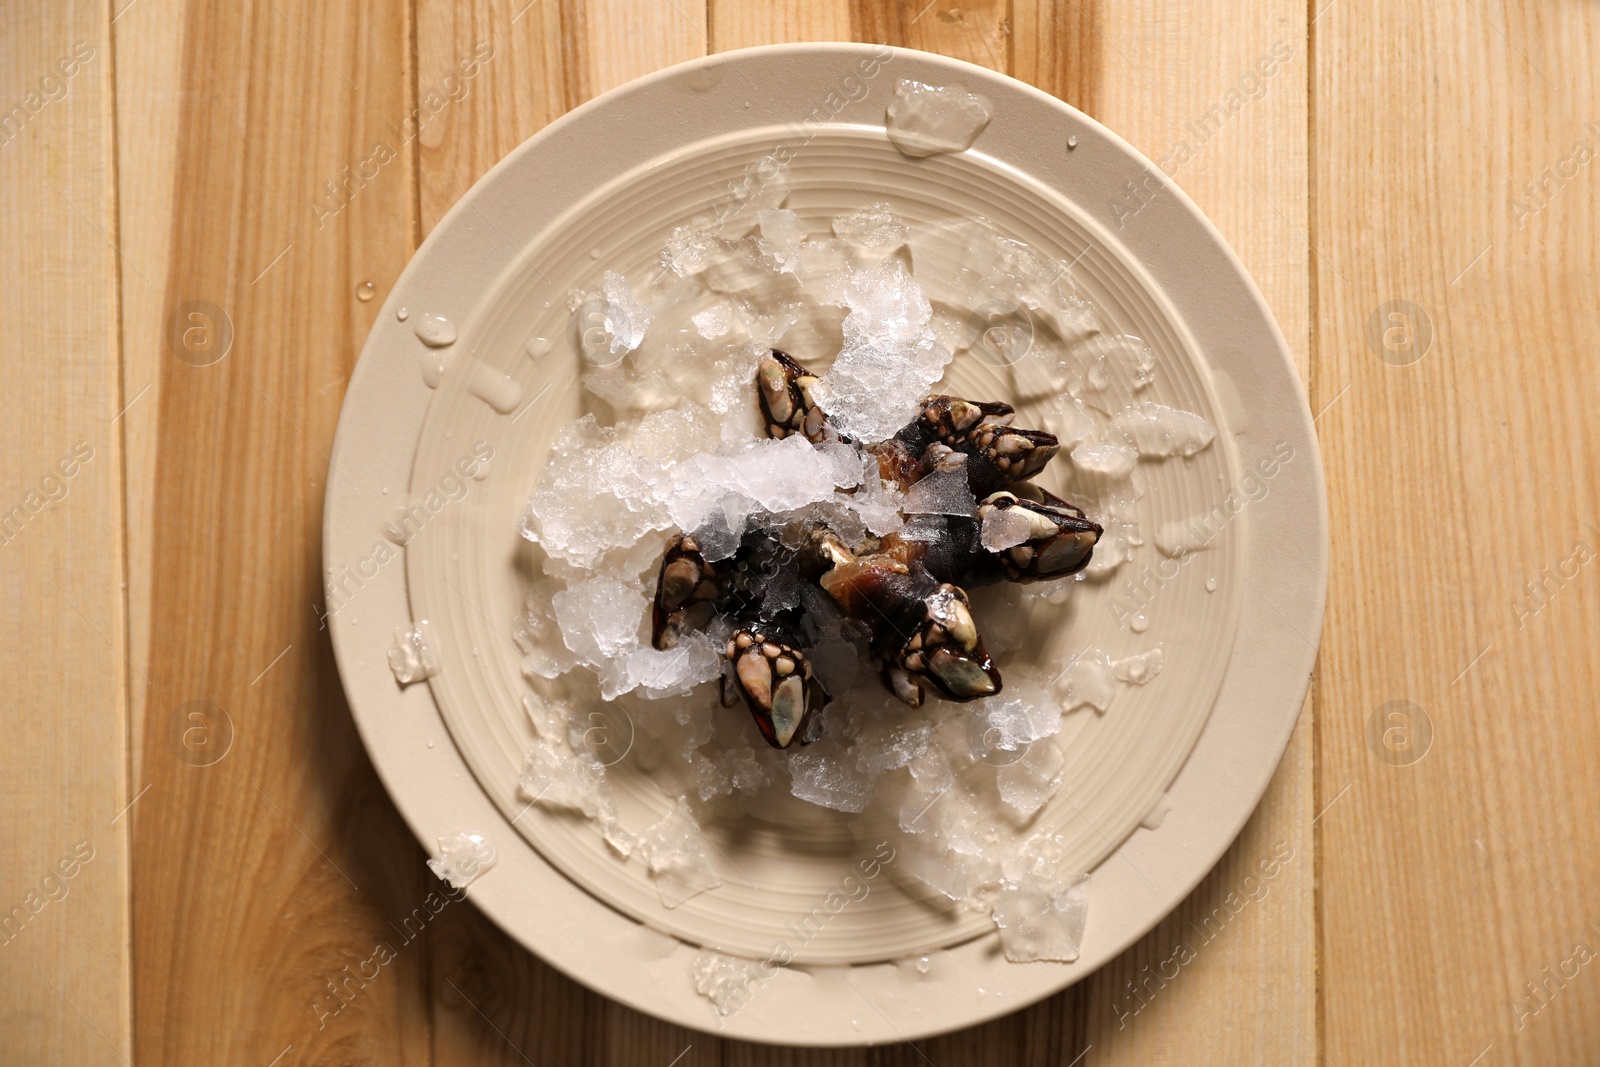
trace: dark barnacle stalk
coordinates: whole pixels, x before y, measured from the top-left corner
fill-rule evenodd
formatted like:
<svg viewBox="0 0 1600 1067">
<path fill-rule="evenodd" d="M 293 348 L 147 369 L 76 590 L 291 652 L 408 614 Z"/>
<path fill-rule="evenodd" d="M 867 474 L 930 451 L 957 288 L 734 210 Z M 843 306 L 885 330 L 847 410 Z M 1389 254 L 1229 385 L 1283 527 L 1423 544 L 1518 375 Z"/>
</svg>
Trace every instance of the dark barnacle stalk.
<svg viewBox="0 0 1600 1067">
<path fill-rule="evenodd" d="M 748 533 L 731 561 L 715 564 L 704 559 L 692 535 L 674 536 L 663 556 L 653 608 L 653 644 L 658 649 L 673 648 L 685 633 L 704 629 L 719 614 L 735 625 L 723 651 L 730 665 L 722 683 L 742 697 L 767 742 L 778 749 L 814 738 L 818 715 L 830 698 L 801 647 L 801 609 L 766 595 L 767 584 L 786 571 L 819 586 L 841 611 L 870 634 L 870 652 L 888 690 L 911 707 L 921 706 L 929 686 L 949 700 L 968 701 L 1001 692 L 1002 678 L 985 649 L 964 587 L 1001 581 L 1026 582 L 1063 578 L 1086 567 L 1103 529 L 1077 508 L 1029 481 L 1058 452 L 1058 439 L 1046 432 L 1013 427 L 1010 405 L 938 395 L 928 397 L 916 419 L 889 441 L 861 448 L 877 460 L 880 477 L 904 489 L 930 474 L 964 467 L 974 504 L 970 515 L 921 517 L 938 528 L 915 539 L 893 534 L 848 546 L 821 523 L 810 528 L 798 550 L 786 548 L 766 530 Z M 783 352 L 772 351 L 757 371 L 758 394 L 767 432 L 774 439 L 800 433 L 814 442 L 844 441 L 810 395 L 817 377 Z M 990 513 L 1014 511 L 1027 523 L 1023 542 L 995 553 L 984 546 L 980 531 Z"/>
</svg>

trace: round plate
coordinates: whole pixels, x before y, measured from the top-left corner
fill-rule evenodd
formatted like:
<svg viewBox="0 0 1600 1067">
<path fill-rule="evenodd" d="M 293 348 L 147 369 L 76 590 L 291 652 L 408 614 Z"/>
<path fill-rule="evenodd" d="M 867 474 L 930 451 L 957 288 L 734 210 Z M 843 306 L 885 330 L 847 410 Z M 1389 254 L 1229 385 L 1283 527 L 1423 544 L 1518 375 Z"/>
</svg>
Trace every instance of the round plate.
<svg viewBox="0 0 1600 1067">
<path fill-rule="evenodd" d="M 1132 220 L 1116 217 L 1112 192 L 1161 172 L 1113 134 L 1055 98 L 983 68 L 919 52 L 863 45 L 812 44 L 733 51 L 668 69 L 603 95 L 542 130 L 488 173 L 434 230 L 391 292 L 349 385 L 332 457 L 325 527 L 329 627 L 349 702 L 372 759 L 399 809 L 430 853 L 441 836 L 467 830 L 490 838 L 499 856 L 469 894 L 509 934 L 572 977 L 643 1012 L 743 1039 L 809 1046 L 891 1042 L 976 1024 L 1059 991 L 1122 951 L 1176 906 L 1218 859 L 1261 799 L 1303 703 L 1321 624 L 1327 562 L 1326 504 L 1309 409 L 1283 340 L 1242 266 L 1189 199 L 1167 183 Z M 1073 275 L 1114 330 L 1146 338 L 1158 362 L 1156 399 L 1202 413 L 1219 429 L 1214 445 L 1191 458 L 1149 465 L 1139 522 L 1146 535 L 1110 582 L 1083 583 L 1065 623 L 1030 655 L 1050 663 L 1089 643 L 1119 655 L 1162 645 L 1167 667 L 1103 716 L 1078 711 L 1061 734 L 1071 788 L 1039 816 L 1093 879 L 1082 956 L 1073 964 L 1006 962 L 985 915 L 927 907 L 930 894 L 908 879 L 886 879 L 857 906 L 844 908 L 735 1013 L 722 1018 L 694 988 L 690 962 L 706 946 L 764 960 L 790 918 L 821 900 L 852 856 L 834 813 L 781 799 L 778 812 L 753 827 L 707 827 L 729 867 L 721 887 L 666 910 L 639 865 L 609 857 L 592 824 L 529 807 L 514 791 L 522 756 L 532 741 L 511 626 L 523 592 L 517 522 L 555 431 L 580 413 L 565 297 L 609 268 L 636 275 L 675 227 L 712 207 L 753 163 L 773 154 L 789 163 L 792 207 L 814 228 L 838 212 L 883 201 L 912 222 L 980 213 L 1054 259 L 1074 260 Z M 992 101 L 994 117 L 967 152 L 910 160 L 889 145 L 882 120 L 898 79 L 967 87 Z M 385 657 L 395 631 L 425 617 L 435 629 L 446 667 L 427 684 L 398 689 Z M 1020 366 L 957 360 L 948 375 L 952 391 L 1017 400 L 1049 386 Z M 1151 542 L 1161 521 L 1213 512 L 1223 529 L 1199 564 L 1171 562 Z M 637 832 L 667 809 L 645 772 L 616 773 L 621 819 Z M 943 948 L 927 976 L 892 961 Z M 459 335 L 445 348 L 418 339 L 442 319 Z"/>
</svg>

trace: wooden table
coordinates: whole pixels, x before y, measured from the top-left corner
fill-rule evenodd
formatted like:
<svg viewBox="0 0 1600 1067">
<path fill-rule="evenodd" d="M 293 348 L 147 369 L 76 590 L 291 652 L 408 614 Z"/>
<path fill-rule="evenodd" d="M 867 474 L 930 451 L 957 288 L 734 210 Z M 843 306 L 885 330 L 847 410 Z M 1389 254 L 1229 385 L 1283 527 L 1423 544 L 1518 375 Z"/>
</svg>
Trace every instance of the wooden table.
<svg viewBox="0 0 1600 1067">
<path fill-rule="evenodd" d="M 634 6 L 618 0 L 101 0 L 5 1 L 0 46 L 0 327 L 6 358 L 0 544 L 6 673 L 19 687 L 0 760 L 0 1060 L 33 1064 L 980 1064 L 1600 1064 L 1600 812 L 1596 791 L 1600 569 L 1596 234 L 1600 232 L 1600 12 L 1579 0 L 1378 5 L 1370 0 L 1108 3 L 1097 0 L 810 0 L 676 0 Z M 812 1054 L 723 1042 L 612 1005 L 530 957 L 470 908 L 449 909 L 371 982 L 329 992 L 425 894 L 431 875 L 362 753 L 317 619 L 325 461 L 346 380 L 381 300 L 427 231 L 488 166 L 555 116 L 608 87 L 706 51 L 809 38 L 883 41 L 967 58 L 1037 84 L 1102 120 L 1168 169 L 1223 231 L 1263 289 L 1306 377 L 1324 451 L 1335 532 L 1329 608 L 1312 698 L 1267 799 L 1227 857 L 1171 919 L 1095 977 L 1051 1000 L 975 1030 L 890 1049 Z M 1174 947 L 1218 907 L 1232 919 L 1168 980 Z M 1294 857 L 1264 890 L 1246 876 L 1274 850 Z"/>
</svg>

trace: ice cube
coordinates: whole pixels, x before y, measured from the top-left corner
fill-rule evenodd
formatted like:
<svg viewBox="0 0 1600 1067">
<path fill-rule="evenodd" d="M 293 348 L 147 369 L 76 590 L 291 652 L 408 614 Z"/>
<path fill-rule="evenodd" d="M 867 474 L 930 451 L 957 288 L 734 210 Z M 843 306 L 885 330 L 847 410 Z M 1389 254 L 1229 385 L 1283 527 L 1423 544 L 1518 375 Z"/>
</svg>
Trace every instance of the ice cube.
<svg viewBox="0 0 1600 1067">
<path fill-rule="evenodd" d="M 987 125 L 992 115 L 992 105 L 986 97 L 971 92 L 961 85 L 935 86 L 907 79 L 899 79 L 886 113 L 886 128 L 890 141 L 906 156 L 922 157 L 940 153 L 965 151 Z"/>
<path fill-rule="evenodd" d="M 770 780 L 766 767 L 757 756 L 757 751 L 748 745 L 723 750 L 721 759 L 732 788 L 742 794 L 754 794 L 766 786 Z"/>
<path fill-rule="evenodd" d="M 531 583 L 523 610 L 515 619 L 512 634 L 513 639 L 523 653 L 522 670 L 525 675 L 552 679 L 571 670 L 577 663 L 577 658 L 564 644 L 550 602 L 550 597 L 561 588 L 560 584 L 541 575 Z"/>
<path fill-rule="evenodd" d="M 931 307 L 920 285 L 898 260 L 891 259 L 869 269 L 849 271 L 833 298 L 850 309 L 843 322 L 843 345 L 833 365 L 812 388 L 812 395 L 841 433 L 869 444 L 891 437 L 915 417 L 919 403 L 950 361 L 950 352 L 937 342 L 930 327 Z"/>
<path fill-rule="evenodd" d="M 1116 523 L 1104 522 L 1105 531 L 1096 544 L 1095 551 L 1083 573 L 1095 578 L 1104 578 L 1112 573 L 1121 565 L 1131 559 L 1131 546 L 1127 528 L 1118 528 Z"/>
<path fill-rule="evenodd" d="M 600 664 L 601 697 L 608 700 L 637 689 L 647 700 L 686 694 L 702 682 L 714 679 L 721 674 L 724 660 L 720 652 L 704 634 L 690 634 L 684 636 L 674 648 L 659 650 L 646 646 L 635 647 Z"/>
<path fill-rule="evenodd" d="M 748 746 L 733 746 L 722 750 L 709 757 L 695 752 L 690 762 L 698 794 L 703 802 L 720 795 L 728 795 L 736 791 L 742 794 L 752 794 L 764 787 L 769 780 L 766 770 L 757 758 L 754 750 Z"/>
<path fill-rule="evenodd" d="M 951 469 L 933 471 L 912 484 L 906 492 L 901 509 L 905 515 L 926 514 L 971 516 L 975 508 L 973 495 L 968 484 L 964 454 L 959 456 L 960 462 Z"/>
<path fill-rule="evenodd" d="M 464 888 L 494 865 L 496 858 L 495 847 L 481 834 L 457 832 L 438 838 L 439 853 L 426 862 L 435 875 L 457 889 Z"/>
<path fill-rule="evenodd" d="M 622 859 L 627 859 L 637 845 L 639 838 L 622 827 L 616 813 L 614 805 L 607 796 L 598 813 L 598 821 L 600 825 L 603 840 Z"/>
<path fill-rule="evenodd" d="M 1062 448 L 1069 452 L 1096 433 L 1095 422 L 1078 400 L 1064 394 L 1042 408 L 1045 428 L 1056 436 Z"/>
<path fill-rule="evenodd" d="M 1097 712 L 1104 712 L 1110 705 L 1116 693 L 1116 679 L 1110 656 L 1099 648 L 1090 647 L 1083 650 L 1075 661 L 1061 674 L 1056 684 L 1056 692 L 1060 696 L 1063 709 L 1069 711 L 1085 706 L 1093 707 Z"/>
<path fill-rule="evenodd" d="M 799 751 L 790 756 L 791 792 L 798 798 L 820 806 L 856 815 L 864 810 L 877 782 L 856 768 L 855 761 L 838 752 L 812 751 Z"/>
<path fill-rule="evenodd" d="M 769 256 L 779 271 L 792 274 L 796 272 L 800 258 L 800 247 L 806 235 L 794 211 L 781 209 L 760 210 L 757 214 L 758 229 L 760 235 L 758 246 L 765 255 Z"/>
<path fill-rule="evenodd" d="M 930 794 L 939 794 L 951 788 L 954 783 L 953 773 L 948 760 L 943 750 L 935 747 L 930 747 L 908 764 L 910 773 L 920 790 Z"/>
<path fill-rule="evenodd" d="M 977 855 L 953 849 L 932 833 L 906 838 L 897 843 L 896 867 L 949 899 L 960 902 L 970 901 L 984 887 L 998 880 L 998 868 L 993 862 Z M 955 799 L 953 794 L 947 794 L 941 806 Z"/>
<path fill-rule="evenodd" d="M 992 552 L 998 552 L 1021 544 L 1028 540 L 1031 532 L 1031 523 L 1027 512 L 1020 508 L 1014 507 L 1002 510 L 998 509 L 989 511 L 984 517 L 980 533 L 980 540 L 984 548 Z"/>
<path fill-rule="evenodd" d="M 604 273 L 600 294 L 591 294 L 583 300 L 575 313 L 580 341 L 586 355 L 594 362 L 609 363 L 639 347 L 652 317 L 652 312 L 637 299 L 625 276 L 611 270 Z"/>
<path fill-rule="evenodd" d="M 874 716 L 867 724 L 855 740 L 850 751 L 855 758 L 857 770 L 872 778 L 877 778 L 890 771 L 906 766 L 926 751 L 932 731 L 931 724 L 925 721 L 907 720 L 896 721 L 888 718 Z"/>
<path fill-rule="evenodd" d="M 935 515 L 913 515 L 905 516 L 902 527 L 897 531 L 902 540 L 922 542 L 937 542 L 945 539 L 949 532 L 949 522 L 946 518 Z"/>
<path fill-rule="evenodd" d="M 863 459 L 864 466 L 861 484 L 856 493 L 846 498 L 844 502 L 856 514 L 871 533 L 881 536 L 900 531 L 904 521 L 902 513 L 904 493 L 881 480 L 876 460 L 869 456 Z"/>
<path fill-rule="evenodd" d="M 441 662 L 430 622 L 422 619 L 411 629 L 397 629 L 393 642 L 387 654 L 388 663 L 394 676 L 402 687 L 436 675 L 441 668 Z"/>
<path fill-rule="evenodd" d="M 1116 661 L 1112 665 L 1115 677 L 1126 684 L 1143 685 L 1154 679 L 1161 671 L 1163 664 L 1163 651 L 1159 645 L 1142 653 L 1135 654 Z"/>
<path fill-rule="evenodd" d="M 670 811 L 640 835 L 638 851 L 644 860 L 664 907 L 674 908 L 691 898 L 721 884 L 722 880 L 710 855 L 703 835 L 686 803 L 680 798 Z"/>
<path fill-rule="evenodd" d="M 1132 335 L 1100 334 L 1083 342 L 1082 348 L 1090 358 L 1085 383 L 1098 392 L 1112 387 L 1127 391 L 1139 391 L 1153 384 L 1156 362 L 1153 352 L 1143 339 Z"/>
<path fill-rule="evenodd" d="M 951 900 L 964 901 L 971 893 L 970 880 L 963 864 L 951 861 L 955 858 L 948 853 L 941 855 L 929 855 L 903 851 L 900 856 L 900 869 L 915 879 Z"/>
<path fill-rule="evenodd" d="M 739 451 L 723 454 L 702 453 L 674 467 L 671 472 L 672 489 L 666 506 L 673 522 L 681 529 L 699 531 L 703 526 L 718 535 L 718 545 L 743 531 L 744 520 L 756 509 L 779 513 L 833 498 L 836 473 L 836 457 L 817 450 L 804 436 L 795 435 L 784 439 L 750 441 Z M 707 559 L 721 558 L 707 553 Z"/>
<path fill-rule="evenodd" d="M 589 665 L 599 667 L 609 659 L 638 649 L 640 632 L 649 604 L 639 584 L 602 576 L 578 583 L 552 597 L 553 609 L 567 647 Z"/>
<path fill-rule="evenodd" d="M 540 738 L 535 741 L 526 758 L 524 768 L 518 779 L 519 790 L 524 799 L 548 808 L 571 810 L 593 818 L 600 812 L 604 770 L 592 761 L 572 754 L 559 743 L 550 739 Z"/>
<path fill-rule="evenodd" d="M 1156 547 L 1166 556 L 1175 558 L 1208 549 L 1220 530 L 1214 523 L 1211 514 L 1200 514 L 1183 519 L 1166 522 L 1159 526 L 1155 535 Z"/>
<path fill-rule="evenodd" d="M 814 237 L 801 245 L 796 273 L 799 280 L 811 290 L 845 272 L 852 258 L 843 241 L 824 237 Z M 836 328 L 843 314 L 834 320 Z M 837 328 L 834 332 L 837 338 Z"/>
<path fill-rule="evenodd" d="M 1066 264 L 1048 262 L 1024 245 L 1003 236 L 985 219 L 938 220 L 910 226 L 907 237 L 915 276 L 933 302 L 953 308 L 969 309 L 986 305 L 1004 310 L 1010 317 L 1022 312 L 1035 330 L 1032 349 L 1042 351 L 1048 336 L 1037 329 L 1041 324 L 1062 341 L 1077 344 L 1100 329 L 1093 307 L 1074 290 Z"/>
<path fill-rule="evenodd" d="M 699 277 L 708 290 L 732 299 L 753 310 L 770 312 L 776 305 L 801 298 L 798 280 L 791 275 L 773 272 L 772 258 L 763 251 L 763 242 L 756 238 L 747 238 L 725 246 L 724 254 L 710 262 Z"/>
<path fill-rule="evenodd" d="M 728 303 L 720 301 L 719 302 L 691 316 L 691 320 L 700 336 L 709 340 L 714 340 L 725 336 L 731 331 L 733 324 L 732 310 Z"/>
<path fill-rule="evenodd" d="M 1195 413 L 1152 402 L 1127 406 L 1113 418 L 1113 428 L 1137 448 L 1142 456 L 1161 458 L 1177 455 L 1190 456 L 1209 446 L 1216 433 L 1207 420 Z"/>
<path fill-rule="evenodd" d="M 558 740 L 566 735 L 568 727 L 568 716 L 569 710 L 565 705 L 547 701 L 531 693 L 524 693 L 522 703 L 530 725 L 539 737 Z"/>
<path fill-rule="evenodd" d="M 696 991 L 711 1001 L 720 1016 L 727 1016 L 740 1010 L 747 1004 L 763 983 L 749 962 L 706 949 L 695 956 L 691 966 Z"/>
<path fill-rule="evenodd" d="M 720 417 L 718 422 L 727 422 L 729 416 L 747 415 L 753 422 L 759 409 L 755 380 L 757 367 L 768 349 L 759 344 L 748 344 L 741 347 L 728 357 L 714 364 L 708 407 L 711 412 Z M 703 436 L 696 444 L 696 450 L 705 448 L 708 440 Z"/>
<path fill-rule="evenodd" d="M 747 166 L 738 181 L 728 183 L 726 195 L 716 202 L 709 224 L 721 238 L 730 239 L 744 236 L 755 226 L 762 211 L 779 208 L 789 196 L 788 166 L 770 155 Z"/>
<path fill-rule="evenodd" d="M 591 413 L 565 427 L 555 443 L 532 497 L 523 528 L 524 537 L 543 545 L 551 556 L 589 569 L 611 549 L 633 545 L 649 531 L 668 528 L 672 521 L 663 505 L 664 484 L 660 464 L 646 464 L 619 440 L 614 428 L 601 428 Z"/>
<path fill-rule="evenodd" d="M 870 266 L 878 263 L 905 245 L 907 229 L 904 223 L 884 205 L 877 204 L 836 217 L 831 225 L 834 233 L 851 252 L 854 262 L 861 266 Z"/>
<path fill-rule="evenodd" d="M 806 651 L 817 678 L 830 693 L 842 694 L 850 690 L 856 683 L 862 672 L 863 658 L 862 652 L 853 644 L 842 637 L 831 636 L 821 640 Z"/>
<path fill-rule="evenodd" d="M 1024 818 L 1033 816 L 1055 792 L 1061 782 L 1065 761 L 1060 749 L 1053 739 L 1048 738 L 1029 745 L 1019 759 L 997 768 L 996 779 L 1001 800 Z"/>
<path fill-rule="evenodd" d="M 1096 442 L 1086 441 L 1078 444 L 1071 451 L 1072 462 L 1078 469 L 1114 480 L 1126 478 L 1135 468 L 1139 455 L 1138 449 L 1113 442 Z"/>
<path fill-rule="evenodd" d="M 967 738 L 972 757 L 1000 764 L 1008 761 L 999 753 L 1012 753 L 1061 730 L 1061 707 L 1041 682 L 1024 670 L 1011 670 L 1008 674 L 1003 692 L 970 703 L 967 718 Z"/>
<path fill-rule="evenodd" d="M 829 442 L 818 446 L 817 450 L 832 463 L 834 485 L 840 488 L 853 488 L 860 485 L 865 477 L 862 454 L 852 446 L 839 442 Z"/>
<path fill-rule="evenodd" d="M 1049 961 L 1072 962 L 1078 958 L 1086 923 L 1089 875 L 1074 874 L 1061 878 L 1029 876 L 1017 881 L 1003 879 L 993 901 L 993 920 L 999 929 L 1002 948 L 1007 959 L 1012 962 Z"/>
<path fill-rule="evenodd" d="M 667 240 L 660 254 L 661 265 L 680 277 L 692 276 L 704 270 L 714 256 L 720 252 L 720 242 L 702 227 L 692 225 L 678 227 Z"/>
</svg>

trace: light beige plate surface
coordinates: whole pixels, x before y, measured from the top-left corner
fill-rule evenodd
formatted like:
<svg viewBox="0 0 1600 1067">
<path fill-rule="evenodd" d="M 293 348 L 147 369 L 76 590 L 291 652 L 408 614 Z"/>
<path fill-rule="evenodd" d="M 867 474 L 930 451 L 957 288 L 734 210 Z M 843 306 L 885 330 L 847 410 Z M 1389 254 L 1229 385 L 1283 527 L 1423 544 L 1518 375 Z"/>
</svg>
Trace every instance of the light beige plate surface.
<svg viewBox="0 0 1600 1067">
<path fill-rule="evenodd" d="M 1107 192 L 1156 170 L 1122 141 L 1065 104 L 1004 76 L 938 56 L 855 45 L 800 45 L 727 53 L 664 71 L 594 100 L 531 139 L 480 181 L 431 235 L 392 292 L 353 378 L 334 447 L 325 532 L 333 642 L 352 709 L 380 776 L 426 848 L 456 830 L 483 833 L 497 845 L 498 863 L 470 889 L 479 906 L 530 949 L 593 988 L 655 1015 L 753 1040 L 815 1045 L 895 1041 L 980 1022 L 1059 990 L 1121 951 L 1180 901 L 1232 841 L 1274 772 L 1303 700 L 1321 621 L 1327 553 L 1323 484 L 1307 406 L 1281 337 L 1243 268 L 1191 203 L 1171 185 L 1120 229 Z M 1167 665 L 1154 683 L 1124 692 L 1109 714 L 1073 713 L 1062 735 L 1069 785 L 1038 817 L 1094 876 L 1083 956 L 1074 964 L 1008 964 L 984 915 L 946 908 L 889 864 L 869 895 L 798 946 L 788 930 L 872 850 L 870 827 L 785 797 L 758 812 L 725 807 L 706 829 L 724 860 L 723 885 L 669 911 L 641 867 L 608 854 L 592 824 L 529 807 L 514 792 L 530 733 L 518 650 L 507 635 L 523 594 L 525 550 L 515 531 L 527 493 L 560 426 L 583 412 L 565 297 L 609 269 L 642 274 L 672 229 L 716 204 L 747 166 L 774 152 L 789 160 L 792 206 L 814 231 L 840 212 L 883 201 L 911 222 L 978 214 L 1054 259 L 1075 261 L 1073 275 L 1112 330 L 1145 337 L 1158 361 L 1152 399 L 1202 413 L 1219 429 L 1215 443 L 1191 459 L 1143 465 L 1142 544 L 1111 582 L 1083 582 L 1067 610 L 1035 604 L 1036 637 L 1015 654 L 1037 664 L 1061 664 L 1088 643 L 1117 656 L 1161 645 Z M 992 100 L 995 116 L 968 152 L 910 160 L 887 142 L 883 111 L 898 78 L 971 88 Z M 702 945 L 762 959 L 786 939 L 806 967 L 782 970 L 736 1013 L 721 1020 L 694 990 L 689 963 Z M 952 392 L 1012 399 L 1023 413 L 1050 383 L 1038 360 L 998 366 L 964 356 L 948 372 Z M 1156 552 L 1152 535 L 1161 523 L 1209 511 L 1232 495 L 1244 504 L 1209 548 L 1178 567 Z M 430 684 L 398 689 L 384 657 L 395 628 L 428 618 L 445 664 Z M 624 825 L 638 832 L 667 809 L 647 769 L 624 760 L 611 769 Z M 383 530 L 398 507 L 421 503 L 416 535 L 392 561 Z M 444 349 L 424 346 L 415 329 L 427 315 L 447 318 L 460 336 Z M 495 452 L 486 477 L 460 480 L 454 472 L 482 441 Z M 891 961 L 944 947 L 926 978 Z M 1121 607 L 1140 605 L 1150 625 L 1136 634 Z M 1141 819 L 1171 805 L 1158 829 L 1140 829 Z"/>
</svg>

